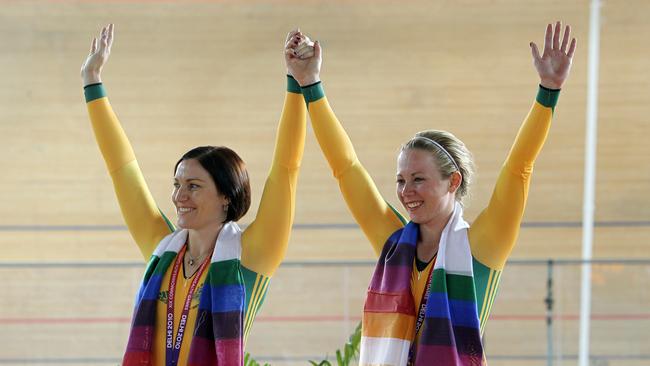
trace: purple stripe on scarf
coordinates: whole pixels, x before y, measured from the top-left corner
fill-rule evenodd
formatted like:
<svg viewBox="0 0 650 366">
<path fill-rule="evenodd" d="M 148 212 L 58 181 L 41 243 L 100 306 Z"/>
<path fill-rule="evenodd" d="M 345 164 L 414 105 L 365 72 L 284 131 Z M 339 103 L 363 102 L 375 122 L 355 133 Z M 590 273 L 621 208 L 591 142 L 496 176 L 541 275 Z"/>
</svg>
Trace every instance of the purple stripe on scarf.
<svg viewBox="0 0 650 366">
<path fill-rule="evenodd" d="M 153 337 L 153 326 L 134 326 L 131 330 L 127 345 L 127 351 L 147 351 L 151 350 L 151 343 L 146 340 L 151 340 Z"/>
<path fill-rule="evenodd" d="M 369 287 L 371 291 L 380 292 L 387 292 L 391 293 L 400 292 L 410 289 L 410 283 L 412 268 L 411 266 L 393 266 L 391 265 L 387 266 L 380 262 L 377 266 Z"/>
<path fill-rule="evenodd" d="M 243 335 L 243 321 L 244 319 L 242 311 L 233 311 L 231 312 L 212 313 L 213 328 L 215 329 L 215 340 L 230 339 L 240 339 Z"/>
<path fill-rule="evenodd" d="M 155 300 L 143 300 L 138 304 L 138 308 L 135 310 L 134 317 L 131 324 L 135 327 L 140 326 L 151 326 L 155 323 L 155 319 L 157 304 L 157 299 Z"/>
<path fill-rule="evenodd" d="M 468 301 L 448 299 L 445 293 L 430 293 L 426 311 L 426 317 L 431 318 L 450 318 L 453 326 L 473 327 L 478 329 L 479 326 L 476 303 L 472 301 Z M 449 301 L 449 307 L 447 304 Z"/>
<path fill-rule="evenodd" d="M 440 345 L 455 347 L 455 341 L 453 337 L 451 320 L 448 318 L 430 318 L 426 317 L 424 321 L 423 328 L 421 332 L 419 343 L 421 344 Z"/>
<path fill-rule="evenodd" d="M 237 339 L 242 337 L 243 333 L 243 315 L 241 311 L 237 311 L 216 313 L 210 313 L 206 310 L 198 309 L 197 316 L 197 321 L 195 331 L 195 337 L 200 337 L 208 339 Z"/>
<path fill-rule="evenodd" d="M 425 318 L 424 327 L 420 340 L 420 345 L 440 345 L 456 347 L 459 354 L 482 355 L 482 348 L 479 329 L 457 326 L 453 328 L 453 334 L 450 319 L 440 318 Z"/>
<path fill-rule="evenodd" d="M 389 262 L 393 265 L 399 265 L 412 266 L 413 262 L 414 254 L 415 250 L 415 246 L 410 244 L 402 243 L 397 244 L 393 242 L 387 242 L 385 245 L 380 257 L 378 263 L 384 263 Z"/>
<path fill-rule="evenodd" d="M 452 347 L 435 345 L 424 345 L 422 344 L 418 347 L 416 359 L 416 365 L 441 366 L 482 366 L 482 357 L 466 355 L 458 355 Z"/>
<path fill-rule="evenodd" d="M 191 345 L 191 350 L 189 353 L 187 366 L 198 366 L 217 365 L 216 355 L 214 341 L 205 338 L 197 337 L 193 337 Z"/>
</svg>

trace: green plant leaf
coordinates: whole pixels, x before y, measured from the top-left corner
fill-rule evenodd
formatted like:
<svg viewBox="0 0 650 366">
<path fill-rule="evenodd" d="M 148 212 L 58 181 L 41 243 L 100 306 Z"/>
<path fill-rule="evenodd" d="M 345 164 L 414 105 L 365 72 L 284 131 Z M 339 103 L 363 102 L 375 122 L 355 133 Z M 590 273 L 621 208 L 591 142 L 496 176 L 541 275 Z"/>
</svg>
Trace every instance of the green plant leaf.
<svg viewBox="0 0 650 366">
<path fill-rule="evenodd" d="M 360 350 L 361 332 L 361 323 L 359 323 L 355 329 L 355 330 L 349 337 L 348 341 L 344 345 L 342 349 L 336 350 L 336 354 L 337 362 L 338 366 L 349 366 L 354 359 L 358 358 Z M 311 366 L 331 366 L 331 362 L 327 361 L 327 355 L 324 360 L 319 363 L 310 360 Z"/>
<path fill-rule="evenodd" d="M 339 350 L 336 351 L 337 364 L 340 366 L 346 366 L 346 362 L 345 364 L 344 361 L 341 355 L 341 351 Z"/>
</svg>

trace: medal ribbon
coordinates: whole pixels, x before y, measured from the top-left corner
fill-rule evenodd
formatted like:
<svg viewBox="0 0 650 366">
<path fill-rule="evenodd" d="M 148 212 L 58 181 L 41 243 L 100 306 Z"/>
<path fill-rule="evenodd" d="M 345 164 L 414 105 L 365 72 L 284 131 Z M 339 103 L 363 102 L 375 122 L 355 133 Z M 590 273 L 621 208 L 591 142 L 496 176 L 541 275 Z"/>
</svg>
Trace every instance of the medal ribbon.
<svg viewBox="0 0 650 366">
<path fill-rule="evenodd" d="M 417 335 L 420 329 L 424 322 L 426 311 L 427 304 L 430 292 L 430 288 L 432 277 L 432 273 L 435 266 L 434 262 L 430 270 L 428 275 L 424 293 L 423 293 L 421 301 L 415 326 L 415 337 L 410 347 L 407 365 L 411 366 L 414 365 L 414 356 L 415 352 Z M 437 252 L 431 260 L 435 262 L 437 255 Z"/>
<path fill-rule="evenodd" d="M 191 305 L 191 301 L 201 276 L 210 261 L 210 257 L 206 258 L 199 269 L 195 274 L 190 286 L 190 288 L 185 300 L 176 337 L 173 337 L 174 329 L 174 304 L 176 285 L 179 270 L 181 266 L 187 247 L 185 244 L 181 249 L 176 258 L 172 272 L 169 285 L 168 294 L 166 326 L 166 366 L 177 366 L 179 355 L 184 335 L 186 325 Z"/>
</svg>

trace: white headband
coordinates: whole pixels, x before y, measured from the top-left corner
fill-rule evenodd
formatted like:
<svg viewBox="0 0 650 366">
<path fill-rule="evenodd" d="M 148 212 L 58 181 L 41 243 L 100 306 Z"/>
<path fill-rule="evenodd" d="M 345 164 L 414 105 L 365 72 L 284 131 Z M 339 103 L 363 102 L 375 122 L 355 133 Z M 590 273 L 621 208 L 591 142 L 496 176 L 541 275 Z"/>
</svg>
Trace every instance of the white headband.
<svg viewBox="0 0 650 366">
<path fill-rule="evenodd" d="M 446 155 L 452 163 L 456 169 L 457 171 L 461 172 L 457 164 L 449 152 L 440 144 L 432 139 L 429 138 L 424 136 L 417 136 L 417 135 L 413 138 L 418 138 L 423 139 L 430 143 L 434 145 Z"/>
</svg>

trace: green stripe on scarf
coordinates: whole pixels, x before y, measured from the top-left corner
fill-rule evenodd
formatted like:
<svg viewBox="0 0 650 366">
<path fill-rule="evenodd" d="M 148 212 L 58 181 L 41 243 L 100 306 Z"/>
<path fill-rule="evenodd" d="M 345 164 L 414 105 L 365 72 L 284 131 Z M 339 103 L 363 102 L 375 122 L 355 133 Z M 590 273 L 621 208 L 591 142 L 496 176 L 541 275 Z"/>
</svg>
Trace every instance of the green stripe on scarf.
<svg viewBox="0 0 650 366">
<path fill-rule="evenodd" d="M 470 276 L 459 275 L 446 273 L 444 269 L 436 269 L 433 273 L 431 284 L 431 291 L 439 293 L 447 293 L 450 299 L 458 300 L 475 301 L 474 284 L 472 277 Z"/>
<path fill-rule="evenodd" d="M 237 284 L 244 282 L 239 271 L 240 263 L 239 259 L 232 259 L 223 261 L 211 263 L 210 268 L 211 277 L 209 275 L 209 281 L 210 285 L 215 286 L 219 286 Z"/>
<path fill-rule="evenodd" d="M 158 265 L 156 265 L 152 273 L 152 275 L 154 274 L 158 274 L 162 276 L 164 276 L 168 268 L 174 260 L 177 254 L 176 252 L 168 251 L 167 251 L 159 258 Z"/>
</svg>

